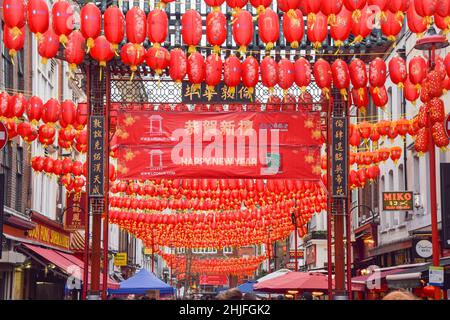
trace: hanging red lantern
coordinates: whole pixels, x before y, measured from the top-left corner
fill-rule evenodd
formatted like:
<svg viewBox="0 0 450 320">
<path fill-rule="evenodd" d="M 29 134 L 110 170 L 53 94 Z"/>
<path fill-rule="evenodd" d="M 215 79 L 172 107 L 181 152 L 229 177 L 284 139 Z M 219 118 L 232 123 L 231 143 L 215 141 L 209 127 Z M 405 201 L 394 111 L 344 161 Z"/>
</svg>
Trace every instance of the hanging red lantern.
<svg viewBox="0 0 450 320">
<path fill-rule="evenodd" d="M 366 66 L 364 62 L 360 59 L 357 58 L 352 60 L 352 61 L 349 65 L 349 71 L 351 82 L 354 88 L 359 89 L 365 88 L 366 87 L 368 82 Z"/>
<path fill-rule="evenodd" d="M 35 34 L 38 41 L 39 41 L 44 33 L 48 30 L 49 26 L 49 9 L 46 0 L 29 0 L 27 7 L 27 24 L 31 32 Z"/>
<path fill-rule="evenodd" d="M 334 39 L 334 43 L 338 48 L 344 45 L 344 41 L 349 37 L 351 30 L 351 22 L 352 18 L 351 13 L 344 6 L 341 11 L 333 18 L 335 22 L 330 24 L 330 36 Z M 329 15 L 329 19 L 331 18 Z"/>
<path fill-rule="evenodd" d="M 64 51 L 66 61 L 69 65 L 69 69 L 73 72 L 76 70 L 77 66 L 83 62 L 85 55 L 85 49 L 84 51 L 85 44 L 85 40 L 83 36 L 80 31 L 75 30 L 69 35 L 65 50 Z"/>
<path fill-rule="evenodd" d="M 199 44 L 202 36 L 202 22 L 200 14 L 196 10 L 190 9 L 185 12 L 182 16 L 181 23 L 182 24 L 181 29 L 183 41 L 185 43 L 189 46 L 188 51 L 190 54 L 196 51 L 195 47 Z"/>
<path fill-rule="evenodd" d="M 331 68 L 329 64 L 325 59 L 319 58 L 315 63 L 313 67 L 313 72 L 315 80 L 318 86 L 322 91 L 325 95 L 328 100 L 329 98 L 329 94 L 331 86 L 332 77 L 332 73 Z"/>
<path fill-rule="evenodd" d="M 289 60 L 284 58 L 279 61 L 278 66 L 278 84 L 281 89 L 283 89 L 285 95 L 286 95 L 289 88 L 293 85 L 295 78 L 295 73 L 294 64 Z"/>
<path fill-rule="evenodd" d="M 363 87 L 358 89 L 354 88 L 352 88 L 352 96 L 353 104 L 363 113 L 365 113 L 365 111 L 369 104 L 369 96 L 368 91 L 366 87 Z"/>
<path fill-rule="evenodd" d="M 72 6 L 68 1 L 64 0 L 59 0 L 53 4 L 52 11 L 52 24 L 54 32 L 60 37 L 60 42 L 65 46 L 68 40 L 68 37 L 74 28 L 74 10 Z"/>
<path fill-rule="evenodd" d="M 57 55 L 59 48 L 59 37 L 51 28 L 46 32 L 45 32 L 38 44 L 38 52 L 39 54 L 42 58 L 41 62 L 45 65 L 47 63 L 48 59 L 52 59 L 53 58 Z"/>
<path fill-rule="evenodd" d="M 412 102 L 413 105 L 415 105 L 415 101 L 419 98 L 419 89 L 409 80 L 409 76 L 405 81 L 404 86 L 404 93 L 405 99 L 411 102 Z"/>
<path fill-rule="evenodd" d="M 93 48 L 90 50 L 90 54 L 93 58 L 99 62 L 100 68 L 100 80 L 102 80 L 102 68 L 106 66 L 107 62 L 113 59 L 115 54 L 113 50 L 111 45 L 105 37 L 106 36 L 100 36 L 95 39 Z"/>
<path fill-rule="evenodd" d="M 42 100 L 38 97 L 36 96 L 32 96 L 29 100 L 27 105 L 26 108 L 26 112 L 28 119 L 32 124 L 37 125 L 37 124 L 41 118 L 43 110 L 43 104 Z"/>
<path fill-rule="evenodd" d="M 74 103 L 70 100 L 65 100 L 61 105 L 60 119 L 60 123 L 64 123 L 67 127 L 72 128 L 73 124 L 75 123 L 76 117 L 76 108 Z"/>
<path fill-rule="evenodd" d="M 308 40 L 312 43 L 314 48 L 317 49 L 322 46 L 322 42 L 327 38 L 328 30 L 327 17 L 319 11 L 316 15 L 314 20 L 308 20 L 307 25 L 307 34 Z"/>
<path fill-rule="evenodd" d="M 232 23 L 232 28 L 233 38 L 236 43 L 239 47 L 238 51 L 242 54 L 246 52 L 246 47 L 252 42 L 253 36 L 253 21 L 252 16 L 249 11 L 243 10 L 239 10 L 241 11 L 237 12 Z"/>
<path fill-rule="evenodd" d="M 386 64 L 383 59 L 377 57 L 369 63 L 369 81 L 371 88 L 371 94 L 374 95 L 379 95 L 380 88 L 385 86 L 384 85 L 386 80 Z"/>
<path fill-rule="evenodd" d="M 272 50 L 279 37 L 280 30 L 279 19 L 277 14 L 272 9 L 268 8 L 259 15 L 258 22 L 259 35 L 262 42 L 266 43 L 266 50 Z"/>
<path fill-rule="evenodd" d="M 278 81 L 278 65 L 275 60 L 271 57 L 270 56 L 266 56 L 262 61 L 260 66 L 261 76 L 261 80 L 264 86 L 268 88 L 271 93 Z"/>
<path fill-rule="evenodd" d="M 9 103 L 8 109 L 10 110 L 10 111 L 14 120 L 16 120 L 22 117 L 26 107 L 27 103 L 27 101 L 23 94 L 17 94 L 9 98 L 8 104 Z"/>
<path fill-rule="evenodd" d="M 426 18 L 427 21 L 429 25 L 432 23 L 432 17 L 434 14 L 438 5 L 438 1 L 436 0 L 414 0 L 414 6 L 416 11 L 419 16 Z"/>
<path fill-rule="evenodd" d="M 129 66 L 132 73 L 130 80 L 131 79 L 132 80 L 134 76 L 134 74 L 137 70 L 140 64 L 141 65 L 146 57 L 146 53 L 144 47 L 140 44 L 127 43 L 121 48 L 120 55 L 121 58 L 123 63 Z"/>
<path fill-rule="evenodd" d="M 445 110 L 444 101 L 436 97 L 433 97 L 427 104 L 429 108 L 428 111 L 431 124 L 432 125 L 437 122 L 439 122 L 444 123 L 446 115 Z"/>
<path fill-rule="evenodd" d="M 433 19 L 434 23 L 438 28 L 442 30 L 442 34 L 445 35 L 447 35 L 450 31 L 450 12 L 449 15 L 444 17 L 437 14 L 435 14 Z"/>
<path fill-rule="evenodd" d="M 432 125 L 431 132 L 435 146 L 444 150 L 448 146 L 450 142 L 446 132 L 446 129 L 443 122 L 437 122 Z"/>
<path fill-rule="evenodd" d="M 207 91 L 208 92 L 210 99 L 215 92 L 214 88 L 219 84 L 221 80 L 222 74 L 223 63 L 220 55 L 216 54 L 211 54 L 206 58 L 205 69 L 205 82 L 207 86 Z"/>
<path fill-rule="evenodd" d="M 333 82 L 334 85 L 340 92 L 345 101 L 347 100 L 347 94 L 348 96 L 347 89 L 350 84 L 350 79 L 349 70 L 347 64 L 341 59 L 336 59 L 331 66 Z"/>
<path fill-rule="evenodd" d="M 21 122 L 17 127 L 17 133 L 25 142 L 30 143 L 37 139 L 38 135 L 38 133 L 35 127 L 33 127 L 30 123 L 26 122 Z"/>
<path fill-rule="evenodd" d="M 401 32 L 402 28 L 402 22 L 397 19 L 395 14 L 389 11 L 386 13 L 386 17 L 381 18 L 381 30 L 384 35 L 387 36 L 388 41 L 392 41 L 392 42 L 396 41 L 396 39 L 397 35 Z"/>
<path fill-rule="evenodd" d="M 407 11 L 410 4 L 410 0 L 390 0 L 388 6 L 389 11 L 395 14 L 395 18 L 401 23 L 402 23 L 404 16 L 404 12 L 406 12 Z"/>
<path fill-rule="evenodd" d="M 410 60 L 409 65 L 409 79 L 413 85 L 420 89 L 422 81 L 425 79 L 427 70 L 427 63 L 424 58 L 423 58 L 419 56 L 415 56 Z"/>
<path fill-rule="evenodd" d="M 187 61 L 187 72 L 189 80 L 192 84 L 194 88 L 194 89 L 199 90 L 201 83 L 204 81 L 205 77 L 205 62 L 203 56 L 198 52 L 193 52 L 189 57 Z"/>
<path fill-rule="evenodd" d="M 394 56 L 390 61 L 388 67 L 389 65 L 389 71 L 390 77 L 393 83 L 397 85 L 399 88 L 403 88 L 406 80 L 408 76 L 407 74 L 406 63 L 404 59 L 399 56 Z"/>
<path fill-rule="evenodd" d="M 89 111 L 87 103 L 78 103 L 77 110 L 76 121 L 74 122 L 78 124 L 79 125 L 75 128 L 78 130 L 84 130 L 82 129 L 86 126 L 88 119 L 88 115 Z"/>
<path fill-rule="evenodd" d="M 5 26 L 4 28 L 3 37 L 3 42 L 5 46 L 8 50 L 12 61 L 17 54 L 17 52 L 22 50 L 24 45 L 25 39 L 25 30 L 23 27 L 18 35 L 15 35 L 9 27 Z"/>
<path fill-rule="evenodd" d="M 245 5 L 246 6 L 248 2 L 248 0 L 226 0 L 226 2 L 229 7 L 233 9 L 233 12 L 238 13 L 239 13 L 240 10 L 238 9 L 242 9 Z"/>
<path fill-rule="evenodd" d="M 352 19 L 356 22 L 358 22 L 361 16 L 361 10 L 365 7 L 366 3 L 366 0 L 344 0 L 343 3 L 347 10 L 349 10 L 352 14 Z"/>
<path fill-rule="evenodd" d="M 162 44 L 166 40 L 169 27 L 168 24 L 168 18 L 167 13 L 163 10 L 157 8 L 149 12 L 147 19 L 147 25 L 148 37 L 149 41 L 153 43 L 155 47 Z"/>
<path fill-rule="evenodd" d="M 419 129 L 418 133 L 417 133 L 414 145 L 415 150 L 420 154 L 428 152 L 430 140 L 430 136 L 429 129 L 426 127 L 422 127 L 424 128 Z"/>
<path fill-rule="evenodd" d="M 292 10 L 284 13 L 283 18 L 283 33 L 285 38 L 287 42 L 289 42 L 292 48 L 295 49 L 299 47 L 299 43 L 302 41 L 304 34 L 304 27 L 303 16 L 301 11 L 297 9 L 298 10 Z"/>
<path fill-rule="evenodd" d="M 17 136 L 17 125 L 14 119 L 7 119 L 5 120 L 5 124 L 7 131 L 8 135 L 8 139 L 11 140 Z"/>
<path fill-rule="evenodd" d="M 385 86 L 381 86 L 383 87 L 370 87 L 370 92 L 374 105 L 381 108 L 382 109 L 387 105 L 388 101 L 388 95 Z"/>
<path fill-rule="evenodd" d="M 126 28 L 126 35 L 128 42 L 135 44 L 140 44 L 144 42 L 147 36 L 147 18 L 145 13 L 139 6 L 135 6 L 129 10 L 126 14 L 125 18 Z"/>
<path fill-rule="evenodd" d="M 102 15 L 100 10 L 95 3 L 88 3 L 83 6 L 80 12 L 81 24 L 80 30 L 83 36 L 87 41 L 86 45 L 87 47 L 87 51 L 88 53 L 94 44 L 94 40 L 100 35 Z"/>
<path fill-rule="evenodd" d="M 232 96 L 234 96 L 235 90 L 236 87 L 240 84 L 242 71 L 241 63 L 239 59 L 235 56 L 234 55 L 230 55 L 229 57 L 225 59 L 224 66 L 224 82 L 225 84 L 228 88 L 228 93 Z"/>
<path fill-rule="evenodd" d="M 16 37 L 20 35 L 24 31 L 20 29 L 22 29 L 25 25 L 26 4 L 24 0 L 3 0 L 3 19 L 7 27 L 11 30 L 10 32 Z"/>
<path fill-rule="evenodd" d="M 302 93 L 304 93 L 311 82 L 311 66 L 308 60 L 307 60 L 303 57 L 299 57 L 301 58 L 297 59 L 294 65 L 294 71 L 295 81 L 297 85 L 301 90 Z"/>
<path fill-rule="evenodd" d="M 359 43 L 369 36 L 372 31 L 373 27 L 375 24 L 375 15 L 370 6 L 366 5 L 361 11 L 361 16 L 359 20 L 352 19 L 352 33 L 355 37 L 352 43 Z"/>
<path fill-rule="evenodd" d="M 244 86 L 248 89 L 248 93 L 249 95 L 253 94 L 254 90 L 254 88 L 257 84 L 259 80 L 259 66 L 258 62 L 254 57 L 250 56 L 249 56 L 243 61 L 242 66 L 242 82 Z"/>
<path fill-rule="evenodd" d="M 273 0 L 249 0 L 250 4 L 257 10 L 257 13 L 258 17 L 261 13 L 265 12 L 266 8 L 267 8 L 271 5 L 272 1 Z"/>
<path fill-rule="evenodd" d="M 414 1 L 410 0 L 410 4 L 406 14 L 408 27 L 411 31 L 411 32 L 416 33 L 420 38 L 427 29 L 427 22 L 426 18 L 420 16 L 416 11 Z"/>
<path fill-rule="evenodd" d="M 220 6 L 226 1 L 224 0 L 204 0 L 207 5 L 213 8 L 213 12 L 217 12 L 220 11 Z"/>
<path fill-rule="evenodd" d="M 173 50 L 170 53 L 169 74 L 173 81 L 180 83 L 184 78 L 187 72 L 187 59 L 185 54 L 183 50 L 182 50 L 178 48 Z"/>
<path fill-rule="evenodd" d="M 125 24 L 125 18 L 121 10 L 116 6 L 109 6 L 104 13 L 104 34 L 107 40 L 111 43 L 113 51 L 117 51 L 119 45 L 122 41 L 124 37 L 125 32 L 124 28 Z"/>
<path fill-rule="evenodd" d="M 45 103 L 43 107 L 42 121 L 47 124 L 52 124 L 56 123 L 59 119 L 60 113 L 60 106 L 59 102 L 55 99 L 52 98 Z"/>
<path fill-rule="evenodd" d="M 225 42 L 227 34 L 226 23 L 227 23 L 226 18 L 224 14 L 220 12 L 213 11 L 208 14 L 206 20 L 206 36 L 207 40 L 213 47 L 213 53 L 220 53 L 220 46 Z"/>
<path fill-rule="evenodd" d="M 336 18 L 337 15 L 342 11 L 343 5 L 343 0 L 329 0 L 327 1 L 321 1 L 321 5 L 320 9 L 323 14 L 328 17 L 328 21 L 330 25 L 333 25 L 337 23 Z"/>
<path fill-rule="evenodd" d="M 376 165 L 371 165 L 373 166 L 369 166 L 367 170 L 367 176 L 371 182 L 375 181 L 378 177 L 380 174 L 380 170 L 378 166 Z"/>
</svg>

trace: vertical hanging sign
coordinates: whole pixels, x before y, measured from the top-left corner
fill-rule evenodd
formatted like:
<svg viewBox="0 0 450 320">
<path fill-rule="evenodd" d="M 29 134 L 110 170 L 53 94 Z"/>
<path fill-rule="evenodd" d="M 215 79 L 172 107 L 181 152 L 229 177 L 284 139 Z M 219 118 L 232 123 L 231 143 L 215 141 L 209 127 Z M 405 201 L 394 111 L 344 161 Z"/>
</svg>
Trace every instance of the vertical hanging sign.
<svg viewBox="0 0 450 320">
<path fill-rule="evenodd" d="M 332 150 L 331 154 L 332 170 L 331 174 L 332 176 L 332 197 L 337 198 L 345 198 L 348 196 L 347 187 L 348 172 L 347 165 L 347 119 L 344 117 L 332 117 Z"/>
<path fill-rule="evenodd" d="M 90 135 L 89 140 L 89 188 L 88 192 L 90 197 L 104 197 L 104 172 L 105 158 L 104 143 L 105 139 L 104 132 L 104 116 L 90 116 L 89 131 Z"/>
</svg>

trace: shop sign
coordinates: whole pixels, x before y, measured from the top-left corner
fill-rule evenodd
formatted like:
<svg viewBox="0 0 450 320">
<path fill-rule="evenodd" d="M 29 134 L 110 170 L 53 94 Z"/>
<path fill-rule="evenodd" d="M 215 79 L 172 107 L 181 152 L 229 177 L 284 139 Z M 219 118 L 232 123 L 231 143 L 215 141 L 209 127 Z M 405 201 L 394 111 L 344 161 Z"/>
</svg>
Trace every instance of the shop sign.
<svg viewBox="0 0 450 320">
<path fill-rule="evenodd" d="M 290 259 L 303 259 L 304 257 L 304 251 L 302 250 L 297 250 L 297 258 L 295 255 L 295 250 L 291 250 L 289 253 Z"/>
<path fill-rule="evenodd" d="M 189 84 L 187 81 L 182 81 L 182 103 L 208 103 L 217 102 L 222 104 L 229 103 L 241 103 L 246 102 L 246 103 L 255 101 L 255 92 L 250 90 L 243 85 L 239 85 L 233 90 L 222 83 L 220 83 L 212 90 L 208 89 L 207 83 L 201 83 L 199 89 L 194 85 Z"/>
<path fill-rule="evenodd" d="M 438 286 L 443 286 L 444 284 L 444 267 L 439 267 L 431 266 L 429 269 L 429 285 Z"/>
<path fill-rule="evenodd" d="M 315 265 L 316 263 L 316 244 L 312 244 L 306 248 L 306 265 Z"/>
<path fill-rule="evenodd" d="M 331 171 L 332 181 L 332 198 L 346 198 L 348 195 L 347 180 L 348 175 L 347 152 L 348 131 L 347 130 L 347 119 L 344 117 L 332 117 L 332 148 L 331 152 L 332 162 Z"/>
<path fill-rule="evenodd" d="M 382 192 L 383 211 L 413 211 L 414 209 L 413 196 L 413 192 L 407 191 L 400 191 L 396 192 Z"/>
<path fill-rule="evenodd" d="M 67 194 L 66 199 L 65 222 L 65 229 L 73 231 L 83 229 L 85 228 L 85 219 L 84 214 L 86 206 L 86 192 L 81 192 L 79 193 L 73 193 Z"/>
<path fill-rule="evenodd" d="M 65 249 L 69 249 L 70 243 L 70 239 L 69 235 L 60 232 L 42 224 L 36 223 L 36 227 L 28 232 L 28 238 L 30 238 L 41 243 L 61 247 Z"/>
<path fill-rule="evenodd" d="M 432 257 L 432 243 L 430 238 L 429 237 L 425 238 L 421 238 L 413 239 L 413 243 L 414 257 L 416 260 L 420 260 L 425 261 L 430 258 Z"/>
<path fill-rule="evenodd" d="M 90 116 L 89 133 L 90 133 L 89 142 L 89 181 L 88 183 L 89 197 L 104 197 L 104 181 L 105 159 L 104 142 L 105 138 L 104 131 L 105 120 L 103 116 Z"/>
<path fill-rule="evenodd" d="M 117 266 L 126 266 L 127 264 L 127 253 L 125 252 L 118 252 L 120 253 L 116 253 L 116 255 L 114 257 L 114 265 Z"/>
</svg>

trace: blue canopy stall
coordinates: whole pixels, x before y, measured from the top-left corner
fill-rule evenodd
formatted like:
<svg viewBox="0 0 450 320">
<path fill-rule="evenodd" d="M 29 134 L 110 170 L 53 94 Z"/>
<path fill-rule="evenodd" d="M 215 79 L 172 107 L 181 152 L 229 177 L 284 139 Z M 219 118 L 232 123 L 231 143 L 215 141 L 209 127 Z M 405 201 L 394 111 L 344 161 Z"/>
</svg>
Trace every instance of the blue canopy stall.
<svg viewBox="0 0 450 320">
<path fill-rule="evenodd" d="M 150 290 L 159 290 L 161 295 L 175 294 L 175 289 L 158 278 L 152 273 L 145 269 L 142 269 L 132 277 L 120 283 L 119 289 L 108 290 L 108 294 L 146 294 Z"/>
<path fill-rule="evenodd" d="M 236 288 L 238 289 L 243 293 L 255 293 L 253 289 L 253 285 L 257 283 L 256 281 L 247 281 L 247 282 L 240 285 Z"/>
</svg>

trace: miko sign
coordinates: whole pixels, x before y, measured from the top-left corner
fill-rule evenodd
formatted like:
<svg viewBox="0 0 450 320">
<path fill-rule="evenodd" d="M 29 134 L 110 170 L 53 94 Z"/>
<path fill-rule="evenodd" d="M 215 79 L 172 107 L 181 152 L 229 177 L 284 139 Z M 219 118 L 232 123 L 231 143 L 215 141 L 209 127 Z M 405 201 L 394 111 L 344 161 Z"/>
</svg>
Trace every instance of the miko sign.
<svg viewBox="0 0 450 320">
<path fill-rule="evenodd" d="M 445 132 L 446 132 L 448 138 L 450 139 L 450 113 L 448 113 L 444 124 L 445 128 Z"/>
<path fill-rule="evenodd" d="M 413 192 L 405 191 L 400 191 L 396 192 L 382 192 L 383 207 L 383 211 L 411 211 L 414 209 L 413 204 Z"/>
<path fill-rule="evenodd" d="M 5 146 L 8 140 L 8 132 L 6 127 L 3 122 L 0 122 L 0 150 L 2 150 Z"/>
</svg>

